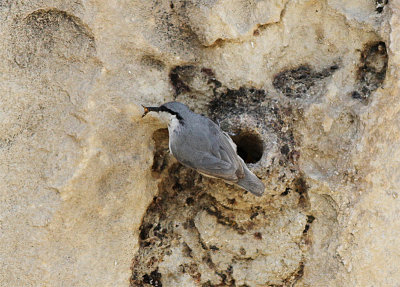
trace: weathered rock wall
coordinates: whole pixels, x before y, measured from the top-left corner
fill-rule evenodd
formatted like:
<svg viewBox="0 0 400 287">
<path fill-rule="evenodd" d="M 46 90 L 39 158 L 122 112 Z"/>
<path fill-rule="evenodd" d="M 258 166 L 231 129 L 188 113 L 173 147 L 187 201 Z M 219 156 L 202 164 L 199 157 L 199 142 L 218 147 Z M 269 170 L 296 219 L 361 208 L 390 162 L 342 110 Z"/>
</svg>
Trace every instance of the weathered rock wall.
<svg viewBox="0 0 400 287">
<path fill-rule="evenodd" d="M 223 1 L 110 1 L 92 0 L 62 1 L 56 0 L 0 1 L 0 231 L 0 286 L 397 286 L 400 281 L 400 198 L 400 124 L 399 77 L 400 1 L 286 1 Z M 173 100 L 181 101 L 218 122 L 236 141 L 239 153 L 267 186 L 266 194 L 259 199 L 221 181 L 205 178 L 182 166 L 169 154 L 166 127 L 155 115 L 141 119 L 141 104 L 159 104 Z"/>
</svg>

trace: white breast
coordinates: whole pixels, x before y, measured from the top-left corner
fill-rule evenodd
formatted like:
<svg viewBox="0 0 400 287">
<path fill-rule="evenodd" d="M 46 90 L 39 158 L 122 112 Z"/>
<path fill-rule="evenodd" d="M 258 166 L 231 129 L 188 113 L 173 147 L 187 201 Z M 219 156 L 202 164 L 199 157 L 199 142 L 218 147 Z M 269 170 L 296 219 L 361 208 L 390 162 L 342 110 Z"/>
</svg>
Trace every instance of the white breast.
<svg viewBox="0 0 400 287">
<path fill-rule="evenodd" d="M 168 125 L 168 129 L 170 133 L 174 131 L 180 127 L 179 121 L 176 117 L 175 115 L 172 115 Z"/>
<path fill-rule="evenodd" d="M 177 132 L 179 132 L 181 126 L 180 125 L 179 121 L 176 117 L 175 115 L 172 115 L 168 125 L 169 137 L 169 149 L 172 154 L 171 144 L 173 141 L 173 139 L 176 135 L 177 137 Z"/>
</svg>

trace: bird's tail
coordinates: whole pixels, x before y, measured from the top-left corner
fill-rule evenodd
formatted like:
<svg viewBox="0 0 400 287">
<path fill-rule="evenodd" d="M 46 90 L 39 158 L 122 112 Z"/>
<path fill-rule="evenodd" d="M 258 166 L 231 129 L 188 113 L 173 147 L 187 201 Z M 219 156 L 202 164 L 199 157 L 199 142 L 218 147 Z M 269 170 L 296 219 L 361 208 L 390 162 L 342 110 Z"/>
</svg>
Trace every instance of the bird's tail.
<svg viewBox="0 0 400 287">
<path fill-rule="evenodd" d="M 252 193 L 257 196 L 261 196 L 264 192 L 265 188 L 265 186 L 261 180 L 249 170 L 244 162 L 242 162 L 244 171 L 244 177 L 241 179 L 236 183 L 238 185 L 244 189 Z"/>
</svg>

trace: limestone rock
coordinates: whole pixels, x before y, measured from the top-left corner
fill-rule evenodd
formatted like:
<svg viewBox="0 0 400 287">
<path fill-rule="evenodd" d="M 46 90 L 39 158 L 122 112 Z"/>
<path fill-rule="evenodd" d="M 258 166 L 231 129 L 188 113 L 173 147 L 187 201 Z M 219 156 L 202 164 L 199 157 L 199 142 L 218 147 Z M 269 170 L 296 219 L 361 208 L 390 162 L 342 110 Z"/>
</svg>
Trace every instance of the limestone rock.
<svg viewBox="0 0 400 287">
<path fill-rule="evenodd" d="M 181 1 L 67 1 L 53 0 L 11 1 L 0 1 L 0 190 L 0 286 L 396 286 L 400 281 L 399 219 L 400 139 L 399 74 L 400 4 L 396 1 L 245 1 L 203 0 Z M 266 194 L 259 198 L 218 180 L 206 178 L 178 163 L 168 151 L 168 135 L 165 124 L 155 115 L 142 116 L 141 104 L 156 105 L 172 100 L 181 101 L 219 123 L 237 143 L 239 154 L 267 186 Z"/>
<path fill-rule="evenodd" d="M 271 1 L 249 1 L 237 0 L 231 1 L 222 0 L 218 1 L 189 1 L 185 10 L 185 14 L 192 29 L 196 34 L 203 45 L 208 46 L 214 43 L 218 40 L 230 40 L 239 39 L 250 35 L 260 26 L 278 22 L 281 14 L 287 1 L 283 0 Z"/>
</svg>

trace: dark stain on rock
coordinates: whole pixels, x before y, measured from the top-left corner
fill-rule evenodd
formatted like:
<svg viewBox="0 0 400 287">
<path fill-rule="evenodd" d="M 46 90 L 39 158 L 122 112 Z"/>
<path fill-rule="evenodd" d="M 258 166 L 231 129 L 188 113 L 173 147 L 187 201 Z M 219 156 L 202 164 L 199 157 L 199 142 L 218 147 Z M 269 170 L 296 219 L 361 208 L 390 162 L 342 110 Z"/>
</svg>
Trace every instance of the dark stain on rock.
<svg viewBox="0 0 400 287">
<path fill-rule="evenodd" d="M 188 77 L 192 76 L 194 67 L 192 66 L 178 66 L 171 70 L 171 71 L 169 75 L 170 81 L 175 91 L 175 96 L 176 96 L 182 93 L 189 92 L 190 92 L 190 89 L 188 85 L 185 81 L 189 80 Z"/>
<path fill-rule="evenodd" d="M 259 232 L 255 232 L 254 235 L 255 238 L 259 240 L 262 240 L 263 236 L 262 238 L 262 233 Z"/>
<path fill-rule="evenodd" d="M 156 58 L 152 55 L 144 55 L 140 60 L 140 62 L 144 65 L 157 70 L 163 70 L 165 67 L 165 65 L 163 61 Z"/>
<path fill-rule="evenodd" d="M 295 182 L 295 187 L 296 187 L 295 191 L 301 195 L 305 194 L 307 191 L 308 187 L 306 183 L 306 182 L 303 177 L 299 177 Z"/>
<path fill-rule="evenodd" d="M 360 94 L 361 93 L 357 91 L 353 91 L 352 93 L 351 91 L 351 97 L 354 99 L 363 100 L 366 98 Z"/>
<path fill-rule="evenodd" d="M 217 251 L 220 249 L 218 247 L 214 245 L 210 245 L 209 249 L 210 247 L 210 250 Z"/>
<path fill-rule="evenodd" d="M 205 92 L 204 88 L 208 86 L 208 93 L 211 94 L 215 93 L 215 90 L 221 87 L 221 83 L 217 80 L 214 72 L 212 69 L 205 67 L 199 67 L 188 65 L 184 66 L 176 66 L 171 70 L 169 75 L 170 81 L 175 91 L 175 98 L 182 94 L 192 94 L 198 96 L 198 91 L 195 89 L 202 85 L 201 95 Z"/>
<path fill-rule="evenodd" d="M 291 189 L 288 187 L 287 187 L 284 192 L 281 193 L 280 196 L 284 196 L 288 195 Z"/>
<path fill-rule="evenodd" d="M 149 233 L 153 226 L 153 224 L 148 224 L 144 225 L 141 225 L 140 229 L 138 230 L 140 230 L 139 237 L 142 241 L 146 240 L 149 236 Z"/>
<path fill-rule="evenodd" d="M 309 203 L 308 193 L 308 191 L 307 193 L 308 188 L 307 184 L 304 178 L 300 176 L 300 177 L 294 180 L 294 191 L 299 194 L 299 198 L 298 205 L 302 207 L 304 210 L 309 209 L 310 201 Z"/>
<path fill-rule="evenodd" d="M 289 145 L 283 145 L 280 150 L 282 154 L 287 155 L 288 154 L 290 150 L 288 146 Z"/>
<path fill-rule="evenodd" d="M 288 279 L 285 283 L 287 284 L 283 285 L 282 286 L 282 287 L 291 286 L 295 286 L 297 281 L 303 277 L 304 273 L 304 262 L 301 262 L 298 269 L 292 275 L 288 277 Z"/>
<path fill-rule="evenodd" d="M 366 45 L 361 53 L 359 66 L 356 77 L 357 81 L 356 86 L 354 91 L 350 93 L 351 97 L 358 100 L 362 101 L 363 103 L 367 103 L 370 96 L 375 90 L 382 86 L 383 83 L 386 76 L 387 67 L 388 63 L 388 58 L 386 46 L 385 42 L 374 42 Z"/>
<path fill-rule="evenodd" d="M 201 72 L 207 75 L 208 77 L 213 78 L 215 79 L 215 75 L 212 69 L 203 67 L 202 69 L 201 67 Z"/>
<path fill-rule="evenodd" d="M 236 90 L 228 89 L 220 93 L 215 93 L 214 98 L 209 104 L 209 109 L 214 117 L 219 115 L 234 114 L 238 114 L 249 113 L 253 112 L 258 113 L 257 109 L 260 107 L 260 103 L 264 101 L 266 97 L 266 93 L 264 90 L 242 87 Z"/>
<path fill-rule="evenodd" d="M 158 174 L 164 170 L 168 163 L 168 161 L 167 163 L 168 157 L 164 156 L 168 153 L 168 142 L 169 140 L 168 129 L 164 128 L 166 129 L 160 129 L 154 132 L 153 136 L 153 140 L 155 144 L 155 153 L 153 159 L 152 171 L 154 172 L 153 175 L 154 175 Z"/>
<path fill-rule="evenodd" d="M 186 200 L 186 204 L 189 205 L 193 205 L 194 201 L 193 197 L 188 197 Z"/>
<path fill-rule="evenodd" d="M 388 3 L 388 0 L 375 0 L 376 12 L 378 13 L 382 13 L 384 8 Z"/>
<path fill-rule="evenodd" d="M 315 219 L 316 218 L 312 215 L 308 215 L 307 218 L 307 223 L 303 231 L 303 234 L 307 234 L 308 231 L 311 225 Z"/>
<path fill-rule="evenodd" d="M 228 226 L 235 230 L 240 234 L 244 234 L 245 233 L 245 229 L 241 226 L 239 226 L 237 222 L 233 219 L 235 218 L 230 218 L 226 216 L 223 215 L 219 209 L 215 208 L 214 204 L 213 206 L 204 208 L 207 212 L 207 213 L 216 217 L 218 223 L 219 223 L 222 225 Z"/>
<path fill-rule="evenodd" d="M 186 257 L 193 258 L 192 254 L 192 250 L 185 242 L 181 245 L 183 245 L 183 253 Z"/>
<path fill-rule="evenodd" d="M 260 214 L 257 212 L 253 212 L 250 217 L 251 221 L 252 220 L 258 216 Z"/>
<path fill-rule="evenodd" d="M 339 67 L 338 65 L 333 65 L 319 72 L 315 71 L 308 65 L 302 65 L 298 67 L 293 69 L 283 71 L 274 76 L 273 84 L 274 88 L 282 93 L 286 96 L 290 98 L 302 98 L 308 94 L 311 88 L 315 86 L 316 82 L 320 81 L 332 75 Z"/>
<path fill-rule="evenodd" d="M 162 287 L 161 278 L 162 274 L 157 271 L 159 270 L 155 270 L 148 274 L 143 275 L 143 283 L 148 284 L 155 287 Z"/>
<path fill-rule="evenodd" d="M 236 199 L 234 198 L 228 198 L 227 200 L 230 205 L 234 205 L 236 203 Z"/>
</svg>

